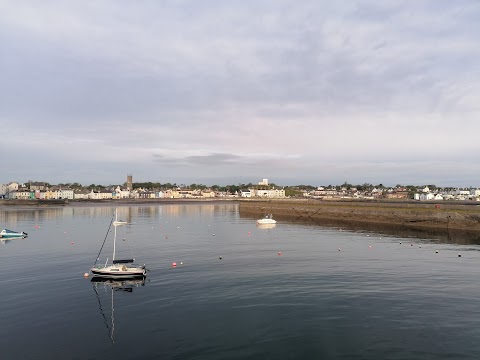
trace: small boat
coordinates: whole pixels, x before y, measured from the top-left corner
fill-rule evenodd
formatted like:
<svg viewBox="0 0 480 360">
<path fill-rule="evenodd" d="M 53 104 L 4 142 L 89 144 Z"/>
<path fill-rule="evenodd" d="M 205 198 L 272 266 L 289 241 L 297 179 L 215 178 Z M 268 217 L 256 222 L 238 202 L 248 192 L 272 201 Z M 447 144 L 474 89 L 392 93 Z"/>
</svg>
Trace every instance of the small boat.
<svg viewBox="0 0 480 360">
<path fill-rule="evenodd" d="M 272 214 L 267 214 L 265 217 L 256 221 L 257 225 L 275 224 L 276 224 L 276 220 L 273 219 Z"/>
<path fill-rule="evenodd" d="M 138 265 L 134 264 L 135 258 L 121 259 L 116 259 L 116 252 L 117 227 L 128 224 L 124 221 L 118 220 L 117 210 L 115 210 L 114 216 L 112 219 L 103 243 L 96 260 L 90 271 L 95 277 L 116 278 L 128 278 L 145 277 L 147 271 L 144 265 Z M 114 228 L 113 248 L 112 262 L 110 264 L 108 257 L 104 264 L 96 265 L 106 241 L 112 224 Z"/>
<path fill-rule="evenodd" d="M 27 237 L 28 234 L 25 232 L 18 232 L 7 229 L 3 229 L 0 233 L 0 238 L 4 239 L 15 238 L 23 238 Z"/>
</svg>

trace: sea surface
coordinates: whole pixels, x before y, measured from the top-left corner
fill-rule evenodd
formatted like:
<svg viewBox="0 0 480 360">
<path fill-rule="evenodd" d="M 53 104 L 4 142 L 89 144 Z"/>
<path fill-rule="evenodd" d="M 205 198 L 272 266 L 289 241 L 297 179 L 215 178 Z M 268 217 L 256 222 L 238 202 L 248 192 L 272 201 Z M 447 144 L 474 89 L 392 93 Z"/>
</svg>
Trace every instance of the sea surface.
<svg viewBox="0 0 480 360">
<path fill-rule="evenodd" d="M 128 221 L 128 225 L 118 229 L 117 255 L 129 257 L 133 253 L 137 263 L 145 264 L 149 271 L 145 281 L 97 282 L 83 276 L 92 266 L 106 237 L 106 245 L 100 257 L 100 264 L 112 256 L 111 234 L 107 230 L 114 210 L 113 206 L 71 206 L 48 208 L 0 208 L 0 226 L 29 233 L 27 238 L 0 242 L 0 359 L 382 359 L 480 359 L 480 245 L 458 245 L 427 239 L 386 235 L 380 232 L 348 230 L 280 221 L 274 228 L 258 228 L 254 218 L 243 217 L 236 204 L 218 202 L 202 204 L 167 204 L 118 207 L 119 218 Z"/>
</svg>

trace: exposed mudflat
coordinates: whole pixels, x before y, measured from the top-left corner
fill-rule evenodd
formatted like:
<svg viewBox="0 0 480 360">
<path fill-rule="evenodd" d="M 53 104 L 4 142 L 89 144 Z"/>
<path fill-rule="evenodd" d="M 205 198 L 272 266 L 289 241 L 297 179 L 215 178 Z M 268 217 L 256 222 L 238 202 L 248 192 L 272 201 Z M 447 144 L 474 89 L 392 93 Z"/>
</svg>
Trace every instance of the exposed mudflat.
<svg viewBox="0 0 480 360">
<path fill-rule="evenodd" d="M 275 219 L 279 220 L 318 224 L 332 226 L 370 230 L 379 229 L 400 229 L 404 231 L 419 232 L 458 233 L 468 234 L 469 237 L 480 238 L 480 204 L 472 203 L 465 204 L 451 203 L 390 202 L 386 201 L 373 202 L 361 201 L 332 201 L 310 200 L 250 200 L 240 202 L 240 215 L 248 217 L 260 217 L 267 213 L 272 213 Z"/>
</svg>

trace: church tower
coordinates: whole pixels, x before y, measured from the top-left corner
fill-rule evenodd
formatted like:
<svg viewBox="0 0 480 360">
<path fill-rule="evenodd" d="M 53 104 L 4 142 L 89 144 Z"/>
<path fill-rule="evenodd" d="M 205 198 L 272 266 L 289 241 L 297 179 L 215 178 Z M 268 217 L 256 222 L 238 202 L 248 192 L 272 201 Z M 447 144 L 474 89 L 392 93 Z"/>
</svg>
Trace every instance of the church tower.
<svg viewBox="0 0 480 360">
<path fill-rule="evenodd" d="M 134 190 L 133 189 L 133 185 L 132 176 L 133 175 L 129 174 L 127 176 L 127 189 L 130 191 Z"/>
</svg>

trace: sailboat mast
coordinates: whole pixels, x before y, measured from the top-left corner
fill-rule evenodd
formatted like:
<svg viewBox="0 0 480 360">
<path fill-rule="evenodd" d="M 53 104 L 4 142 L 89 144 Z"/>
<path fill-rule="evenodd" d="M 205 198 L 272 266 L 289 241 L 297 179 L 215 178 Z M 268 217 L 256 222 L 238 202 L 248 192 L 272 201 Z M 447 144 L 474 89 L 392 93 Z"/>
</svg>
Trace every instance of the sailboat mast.
<svg viewBox="0 0 480 360">
<path fill-rule="evenodd" d="M 116 243 L 116 236 L 117 236 L 116 232 L 118 216 L 117 213 L 117 209 L 115 209 L 115 215 L 114 232 L 114 237 L 113 248 L 113 252 L 112 263 L 115 259 Z"/>
</svg>

